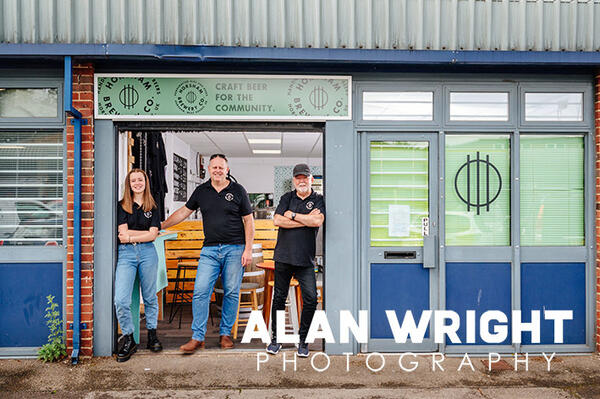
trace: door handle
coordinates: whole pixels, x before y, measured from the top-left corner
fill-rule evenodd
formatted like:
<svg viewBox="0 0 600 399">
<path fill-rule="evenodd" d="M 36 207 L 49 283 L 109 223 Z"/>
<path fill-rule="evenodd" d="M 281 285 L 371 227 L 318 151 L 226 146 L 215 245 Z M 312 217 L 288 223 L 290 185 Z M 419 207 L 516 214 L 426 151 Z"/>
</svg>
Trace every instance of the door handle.
<svg viewBox="0 0 600 399">
<path fill-rule="evenodd" d="M 436 268 L 436 247 L 437 235 L 428 235 L 423 237 L 423 268 Z"/>
</svg>

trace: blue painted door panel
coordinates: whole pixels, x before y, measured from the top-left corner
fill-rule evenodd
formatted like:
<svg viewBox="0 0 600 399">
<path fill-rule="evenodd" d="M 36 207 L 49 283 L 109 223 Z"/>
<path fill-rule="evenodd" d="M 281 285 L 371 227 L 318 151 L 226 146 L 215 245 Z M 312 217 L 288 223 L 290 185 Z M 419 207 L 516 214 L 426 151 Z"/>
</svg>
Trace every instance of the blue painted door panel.
<svg viewBox="0 0 600 399">
<path fill-rule="evenodd" d="M 564 344 L 586 344 L 585 327 L 586 323 L 585 292 L 585 263 L 522 263 L 521 268 L 521 297 L 522 321 L 531 322 L 531 310 L 542 310 L 541 319 L 540 344 L 554 344 L 554 324 L 552 320 L 544 321 L 543 310 L 573 310 L 573 320 L 564 321 Z M 530 333 L 524 333 L 522 339 L 523 344 L 531 344 L 531 337 Z"/>
<path fill-rule="evenodd" d="M 479 319 L 481 314 L 489 310 L 495 310 L 502 311 L 508 318 L 508 337 L 502 344 L 511 345 L 511 337 L 510 323 L 511 317 L 511 268 L 510 263 L 446 263 L 446 309 L 457 312 L 460 317 L 461 324 L 457 334 L 462 344 L 466 344 L 466 310 L 476 310 L 476 342 L 469 345 L 486 345 L 487 343 L 482 340 L 479 333 Z M 492 321 L 489 325 L 489 329 L 492 333 L 494 326 L 499 323 Z M 446 338 L 447 345 L 457 345 L 452 343 Z"/>
<path fill-rule="evenodd" d="M 386 310 L 395 310 L 401 326 L 406 310 L 411 310 L 417 323 L 423 310 L 430 310 L 429 269 L 424 269 L 422 264 L 398 264 L 386 263 L 378 264 L 371 264 L 371 319 L 370 332 L 371 338 L 380 339 L 394 338 L 385 313 Z M 429 328 L 425 336 L 425 338 L 429 338 Z"/>
<path fill-rule="evenodd" d="M 47 305 L 47 296 L 51 294 L 55 297 L 54 301 L 58 304 L 62 319 L 62 263 L 38 263 L 34 264 L 22 263 L 6 263 L 0 265 L 0 347 L 34 347 L 46 344 L 49 331 L 46 325 L 45 312 Z"/>
</svg>

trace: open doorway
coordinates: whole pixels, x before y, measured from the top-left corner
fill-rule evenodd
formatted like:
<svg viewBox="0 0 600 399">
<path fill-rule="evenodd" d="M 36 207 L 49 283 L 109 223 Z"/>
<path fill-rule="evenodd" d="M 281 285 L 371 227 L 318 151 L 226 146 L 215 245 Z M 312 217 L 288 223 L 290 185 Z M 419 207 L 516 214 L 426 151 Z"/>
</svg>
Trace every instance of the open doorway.
<svg viewBox="0 0 600 399">
<path fill-rule="evenodd" d="M 267 310 L 269 271 L 260 265 L 273 264 L 273 254 L 277 238 L 277 229 L 273 224 L 273 215 L 281 196 L 292 189 L 292 168 L 299 163 L 308 164 L 314 177 L 313 189 L 323 195 L 323 131 L 315 129 L 299 130 L 297 125 L 285 130 L 285 123 L 272 128 L 263 124 L 263 129 L 226 129 L 212 128 L 176 130 L 172 129 L 122 129 L 119 133 L 119 196 L 122 195 L 124 175 L 132 168 L 141 168 L 149 173 L 154 197 L 158 204 L 162 220 L 184 205 L 196 187 L 210 179 L 207 168 L 210 155 L 219 153 L 227 155 L 231 176 L 248 191 L 255 219 L 255 235 L 252 266 L 246 268 L 243 281 L 257 284 L 258 310 Z M 160 309 L 159 313 L 158 334 L 166 350 L 176 350 L 191 337 L 192 309 L 191 302 L 195 277 L 195 271 L 204 238 L 201 212 L 197 210 L 185 221 L 167 230 L 169 237 L 164 242 L 162 262 L 167 274 L 166 286 L 159 294 Z M 220 349 L 218 342 L 222 289 L 218 280 L 212 296 L 205 340 L 207 349 Z M 321 228 L 317 237 L 316 254 L 317 291 L 319 295 L 318 310 L 323 308 L 323 232 Z M 290 331 L 299 324 L 299 310 L 302 302 L 289 295 L 288 327 Z M 240 344 L 245 328 L 239 326 L 235 343 L 237 350 L 264 350 L 264 344 L 256 340 L 249 344 Z M 140 347 L 145 348 L 145 324 L 142 304 L 140 322 Z M 247 318 L 251 307 L 242 307 L 239 319 Z M 311 350 L 323 350 L 322 342 L 311 345 Z M 157 146 L 163 148 L 164 156 L 156 157 Z M 251 298 L 242 295 L 241 300 L 245 302 Z"/>
</svg>

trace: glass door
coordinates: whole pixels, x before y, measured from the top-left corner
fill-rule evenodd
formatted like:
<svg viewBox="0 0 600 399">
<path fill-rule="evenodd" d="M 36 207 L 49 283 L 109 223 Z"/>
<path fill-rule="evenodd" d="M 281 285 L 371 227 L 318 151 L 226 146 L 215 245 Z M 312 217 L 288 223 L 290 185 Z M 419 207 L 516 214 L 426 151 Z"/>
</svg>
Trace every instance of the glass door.
<svg viewBox="0 0 600 399">
<path fill-rule="evenodd" d="M 433 134 L 366 134 L 363 143 L 363 210 L 363 226 L 369 226 L 363 234 L 363 248 L 367 248 L 363 263 L 367 269 L 364 274 L 368 282 L 367 299 L 370 319 L 369 342 L 364 350 L 371 352 L 434 351 L 432 324 L 428 325 L 421 342 L 396 342 L 391 327 L 394 323 L 389 311 L 394 311 L 399 325 L 403 323 L 406 312 L 410 310 L 418 326 L 423 310 L 433 310 L 437 301 L 437 280 L 436 243 L 438 222 L 436 201 L 437 159 L 437 136 Z"/>
</svg>

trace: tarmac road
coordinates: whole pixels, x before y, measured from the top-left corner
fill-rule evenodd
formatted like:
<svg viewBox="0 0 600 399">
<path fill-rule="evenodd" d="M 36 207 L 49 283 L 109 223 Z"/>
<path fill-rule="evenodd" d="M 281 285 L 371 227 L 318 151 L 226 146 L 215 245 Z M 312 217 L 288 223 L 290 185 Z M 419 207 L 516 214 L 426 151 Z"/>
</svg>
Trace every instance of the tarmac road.
<svg viewBox="0 0 600 399">
<path fill-rule="evenodd" d="M 140 350 L 129 362 L 118 363 L 112 358 L 95 358 L 81 361 L 79 365 L 71 366 L 69 361 L 47 365 L 36 360 L 0 360 L 0 398 L 38 397 L 43 398 L 171 398 L 306 398 L 315 397 L 331 399 L 346 398 L 600 398 L 600 359 L 598 355 L 574 356 L 557 356 L 549 363 L 540 356 L 530 356 L 527 366 L 523 363 L 517 364 L 518 370 L 514 371 L 514 357 L 506 355 L 502 358 L 504 362 L 494 363 L 490 372 L 485 358 L 471 356 L 469 360 L 473 368 L 461 357 L 443 358 L 437 353 L 438 366 L 433 370 L 433 355 L 405 356 L 400 367 L 400 354 L 385 354 L 385 366 L 379 355 L 330 356 L 318 355 L 312 359 L 297 359 L 294 370 L 294 350 L 284 351 L 276 356 L 268 356 L 262 352 L 245 352 L 206 350 L 190 356 L 183 356 L 176 352 L 152 353 Z"/>
</svg>

